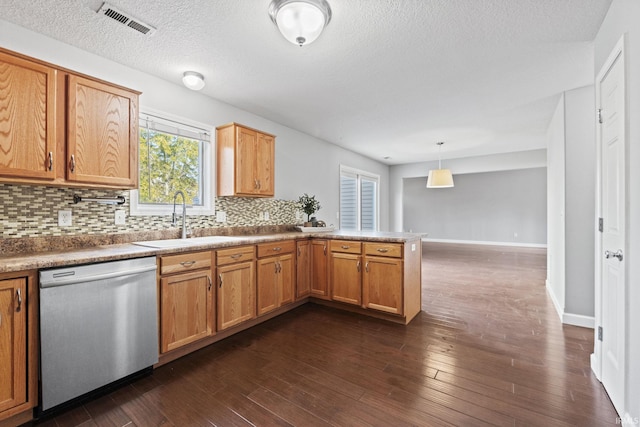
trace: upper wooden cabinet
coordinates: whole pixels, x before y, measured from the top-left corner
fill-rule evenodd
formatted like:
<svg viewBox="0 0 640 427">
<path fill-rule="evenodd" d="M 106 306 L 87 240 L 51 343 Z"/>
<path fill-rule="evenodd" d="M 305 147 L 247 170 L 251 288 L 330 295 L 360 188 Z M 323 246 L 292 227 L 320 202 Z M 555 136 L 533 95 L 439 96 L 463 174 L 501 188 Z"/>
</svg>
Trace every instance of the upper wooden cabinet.
<svg viewBox="0 0 640 427">
<path fill-rule="evenodd" d="M 56 78 L 57 72 L 54 68 L 5 53 L 0 50 L 0 178 L 30 178 L 36 180 L 53 181 L 56 177 L 56 101 Z"/>
<path fill-rule="evenodd" d="M 274 197 L 274 171 L 275 149 L 275 136 L 234 123 L 230 123 L 216 128 L 217 160 L 217 196 Z"/>
<path fill-rule="evenodd" d="M 138 94 L 100 82 L 74 75 L 69 75 L 67 83 L 67 180 L 81 183 L 114 186 L 121 188 L 133 188 L 137 187 L 138 161 Z"/>
<path fill-rule="evenodd" d="M 137 187 L 138 163 L 138 92 L 107 83 L 18 54 L 0 49 L 0 182 L 53 185 L 72 187 L 129 189 Z"/>
</svg>

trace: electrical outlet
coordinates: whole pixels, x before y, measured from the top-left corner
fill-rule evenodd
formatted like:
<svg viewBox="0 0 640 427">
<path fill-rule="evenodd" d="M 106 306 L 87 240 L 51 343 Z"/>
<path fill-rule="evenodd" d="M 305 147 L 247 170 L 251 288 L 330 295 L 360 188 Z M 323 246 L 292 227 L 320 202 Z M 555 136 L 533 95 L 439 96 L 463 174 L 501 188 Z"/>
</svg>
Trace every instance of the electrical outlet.
<svg viewBox="0 0 640 427">
<path fill-rule="evenodd" d="M 126 223 L 126 214 L 124 210 L 116 210 L 115 212 L 114 219 L 115 225 L 125 225 Z"/>
<path fill-rule="evenodd" d="M 270 217 L 269 211 L 264 211 L 263 214 L 263 218 L 266 222 L 267 221 L 271 218 Z"/>
<path fill-rule="evenodd" d="M 223 223 L 227 221 L 226 214 L 226 212 L 222 211 L 217 211 L 216 214 L 216 222 Z"/>
<path fill-rule="evenodd" d="M 70 210 L 62 210 L 58 211 L 58 226 L 63 227 L 73 226 L 72 225 L 72 211 Z"/>
</svg>

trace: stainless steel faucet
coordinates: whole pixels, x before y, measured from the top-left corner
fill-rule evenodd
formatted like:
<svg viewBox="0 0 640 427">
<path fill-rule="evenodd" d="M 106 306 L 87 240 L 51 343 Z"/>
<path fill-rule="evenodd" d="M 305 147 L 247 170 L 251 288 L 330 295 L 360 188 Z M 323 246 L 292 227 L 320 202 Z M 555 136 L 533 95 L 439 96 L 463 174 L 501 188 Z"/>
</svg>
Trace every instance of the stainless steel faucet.
<svg viewBox="0 0 640 427">
<path fill-rule="evenodd" d="M 176 210 L 176 200 L 178 195 L 182 195 L 182 231 L 181 238 L 185 240 L 187 235 L 186 224 L 186 202 L 184 194 L 182 191 L 178 190 L 174 196 L 173 204 L 172 225 L 175 226 L 177 225 Z"/>
</svg>

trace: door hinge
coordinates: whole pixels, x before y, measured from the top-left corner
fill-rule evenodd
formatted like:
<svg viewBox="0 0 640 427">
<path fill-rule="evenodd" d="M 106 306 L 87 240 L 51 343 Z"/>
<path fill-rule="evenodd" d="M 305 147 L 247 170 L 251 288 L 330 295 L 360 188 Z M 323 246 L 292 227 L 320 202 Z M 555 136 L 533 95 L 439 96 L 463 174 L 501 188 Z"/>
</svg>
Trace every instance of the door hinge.
<svg viewBox="0 0 640 427">
<path fill-rule="evenodd" d="M 603 328 L 600 326 L 598 326 L 598 341 L 603 341 Z"/>
<path fill-rule="evenodd" d="M 603 218 L 599 217 L 601 218 L 598 218 L 598 230 L 599 232 L 603 232 Z"/>
<path fill-rule="evenodd" d="M 602 113 L 602 109 L 598 109 L 597 112 L 597 117 L 598 123 L 602 124 L 603 122 Z"/>
</svg>

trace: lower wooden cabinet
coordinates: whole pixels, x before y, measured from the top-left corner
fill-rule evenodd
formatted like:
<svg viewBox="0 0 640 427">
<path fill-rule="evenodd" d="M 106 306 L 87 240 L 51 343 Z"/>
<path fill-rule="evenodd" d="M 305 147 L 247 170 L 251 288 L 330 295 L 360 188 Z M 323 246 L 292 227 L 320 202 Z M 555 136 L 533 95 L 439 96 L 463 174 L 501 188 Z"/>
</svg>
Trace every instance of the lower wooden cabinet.
<svg viewBox="0 0 640 427">
<path fill-rule="evenodd" d="M 159 257 L 161 274 L 160 283 L 160 352 L 165 353 L 176 349 L 209 336 L 215 333 L 214 321 L 215 317 L 214 294 L 212 278 L 212 251 Z"/>
<path fill-rule="evenodd" d="M 365 265 L 363 277 L 363 307 L 394 314 L 403 314 L 403 260 L 394 258 L 374 257 L 365 256 Z"/>
<path fill-rule="evenodd" d="M 307 240 L 300 240 L 296 242 L 296 286 L 295 295 L 296 299 L 304 298 L 309 296 L 311 292 L 311 240 L 305 239 Z"/>
<path fill-rule="evenodd" d="M 355 305 L 361 305 L 362 301 L 362 268 L 361 243 L 357 242 L 331 240 L 330 276 L 331 296 L 332 300 Z"/>
<path fill-rule="evenodd" d="M 245 246 L 236 248 L 217 250 L 217 261 L 218 287 L 217 292 L 218 332 L 256 317 L 256 309 L 255 296 L 256 292 L 255 265 L 255 246 Z"/>
<path fill-rule="evenodd" d="M 320 239 L 312 239 L 311 244 L 311 296 L 320 299 L 330 299 L 329 290 L 329 273 L 328 250 L 328 240 Z"/>
<path fill-rule="evenodd" d="M 37 405 L 37 329 L 35 312 L 37 305 L 36 272 L 30 272 L 22 274 L 0 274 L 0 423 L 10 418 L 9 423 L 16 425 L 21 424 L 31 419 L 31 409 Z"/>
<path fill-rule="evenodd" d="M 257 269 L 257 314 L 262 315 L 274 310 L 282 306 L 293 302 L 295 294 L 295 265 L 293 253 L 295 247 L 294 240 L 257 245 L 258 254 Z"/>
</svg>

